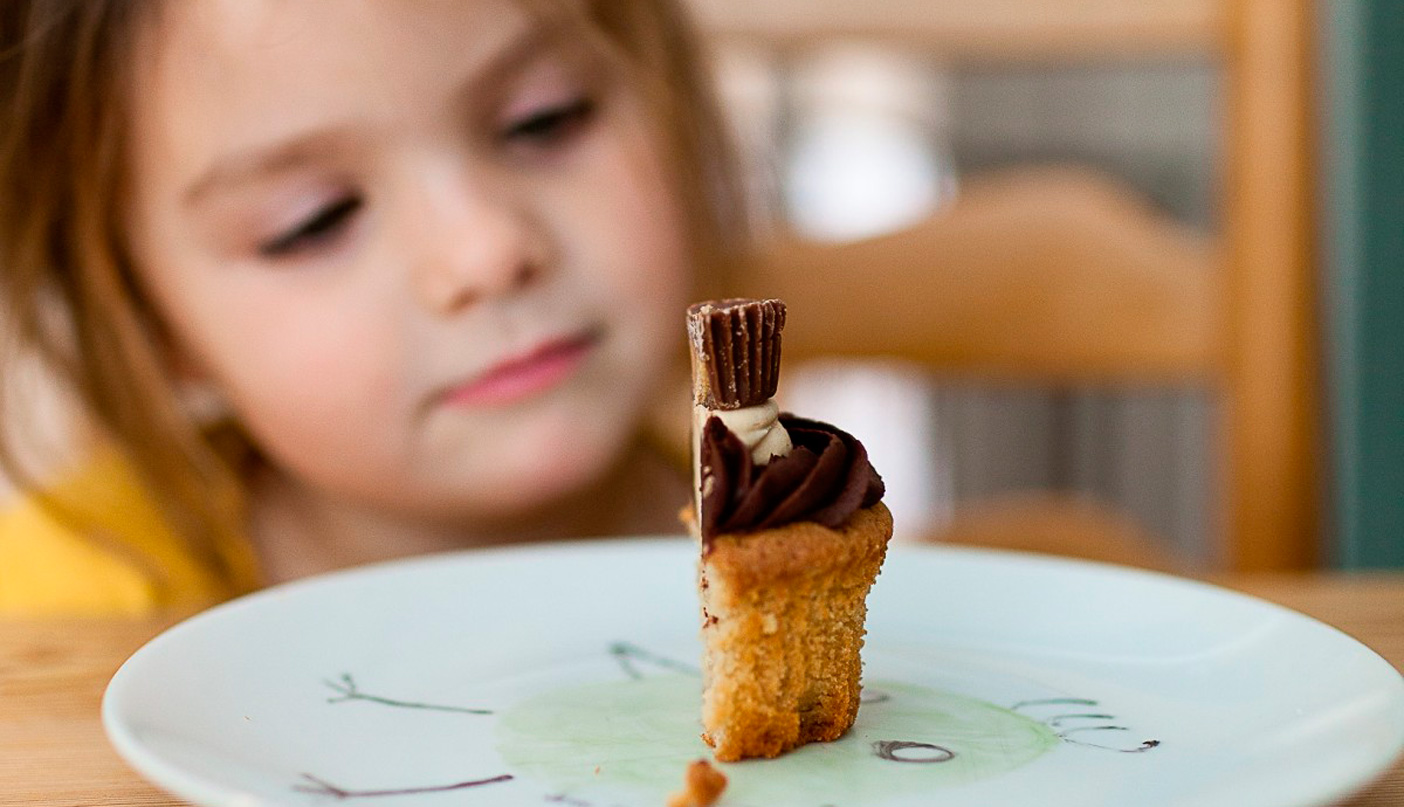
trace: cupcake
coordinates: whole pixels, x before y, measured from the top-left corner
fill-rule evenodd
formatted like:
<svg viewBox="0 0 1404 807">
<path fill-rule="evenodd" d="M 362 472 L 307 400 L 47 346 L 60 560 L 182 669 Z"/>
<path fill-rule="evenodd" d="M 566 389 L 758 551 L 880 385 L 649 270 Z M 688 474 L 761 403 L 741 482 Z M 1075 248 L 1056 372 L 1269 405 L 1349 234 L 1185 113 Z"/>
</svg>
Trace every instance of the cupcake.
<svg viewBox="0 0 1404 807">
<path fill-rule="evenodd" d="M 809 742 L 835 740 L 853 724 L 859 707 L 861 662 L 867 595 L 881 567 L 892 529 L 891 515 L 881 502 L 884 487 L 859 440 L 831 425 L 780 413 L 773 397 L 777 389 L 785 305 L 777 300 L 732 299 L 695 304 L 687 310 L 694 393 L 693 443 L 694 498 L 683 517 L 700 546 L 699 577 L 703 645 L 703 737 L 721 761 L 775 756 Z"/>
</svg>

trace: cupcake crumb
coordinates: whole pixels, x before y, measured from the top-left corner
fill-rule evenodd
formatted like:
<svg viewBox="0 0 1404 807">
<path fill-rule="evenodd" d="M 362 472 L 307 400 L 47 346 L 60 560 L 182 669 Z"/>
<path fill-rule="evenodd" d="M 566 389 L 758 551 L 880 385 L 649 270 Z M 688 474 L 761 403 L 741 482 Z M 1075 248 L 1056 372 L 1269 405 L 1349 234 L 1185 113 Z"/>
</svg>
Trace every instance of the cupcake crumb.
<svg viewBox="0 0 1404 807">
<path fill-rule="evenodd" d="M 727 784 L 727 777 L 716 769 L 705 759 L 700 759 L 691 763 L 685 771 L 683 790 L 670 796 L 666 807 L 709 807 L 717 801 Z"/>
</svg>

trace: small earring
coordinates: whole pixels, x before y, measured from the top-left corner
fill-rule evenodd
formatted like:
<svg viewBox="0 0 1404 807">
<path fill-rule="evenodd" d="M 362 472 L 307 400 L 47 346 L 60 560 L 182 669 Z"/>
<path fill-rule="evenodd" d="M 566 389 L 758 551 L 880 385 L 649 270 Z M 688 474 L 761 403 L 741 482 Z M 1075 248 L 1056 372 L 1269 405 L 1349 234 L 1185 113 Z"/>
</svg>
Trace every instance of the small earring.
<svg viewBox="0 0 1404 807">
<path fill-rule="evenodd" d="M 180 410 L 197 426 L 208 426 L 229 419 L 233 416 L 233 411 L 224 395 L 214 384 L 203 381 L 186 381 L 180 383 L 177 390 L 177 399 Z"/>
</svg>

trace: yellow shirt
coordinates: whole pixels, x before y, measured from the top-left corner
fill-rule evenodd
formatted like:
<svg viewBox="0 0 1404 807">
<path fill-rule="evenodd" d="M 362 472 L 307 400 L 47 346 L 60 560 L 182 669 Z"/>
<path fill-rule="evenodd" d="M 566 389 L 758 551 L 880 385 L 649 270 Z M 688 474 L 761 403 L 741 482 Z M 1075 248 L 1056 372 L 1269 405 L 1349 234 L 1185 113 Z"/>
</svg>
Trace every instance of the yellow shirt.
<svg viewBox="0 0 1404 807">
<path fill-rule="evenodd" d="M 63 499 L 80 502 L 103 532 L 103 540 L 84 535 L 51 515 L 32 497 L 24 495 L 0 509 L 0 616 L 101 616 L 138 615 L 164 609 L 192 609 L 210 605 L 258 586 L 252 549 L 247 543 L 221 548 L 236 571 L 233 580 L 223 579 L 210 570 L 167 524 L 128 466 L 112 455 L 98 457 L 54 489 Z"/>
</svg>

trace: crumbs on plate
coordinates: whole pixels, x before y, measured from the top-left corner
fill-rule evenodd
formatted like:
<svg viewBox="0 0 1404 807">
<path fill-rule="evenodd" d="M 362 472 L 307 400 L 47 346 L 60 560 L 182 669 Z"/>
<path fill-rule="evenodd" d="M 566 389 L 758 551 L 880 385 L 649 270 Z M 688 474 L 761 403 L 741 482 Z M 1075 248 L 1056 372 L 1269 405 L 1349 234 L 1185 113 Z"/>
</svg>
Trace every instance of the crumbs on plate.
<svg viewBox="0 0 1404 807">
<path fill-rule="evenodd" d="M 689 765 L 684 774 L 684 789 L 668 798 L 667 807 L 709 807 L 717 801 L 727 784 L 727 777 L 716 769 L 705 759 L 699 759 Z"/>
</svg>

